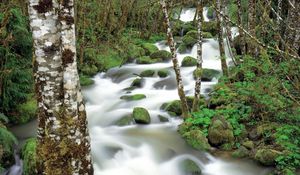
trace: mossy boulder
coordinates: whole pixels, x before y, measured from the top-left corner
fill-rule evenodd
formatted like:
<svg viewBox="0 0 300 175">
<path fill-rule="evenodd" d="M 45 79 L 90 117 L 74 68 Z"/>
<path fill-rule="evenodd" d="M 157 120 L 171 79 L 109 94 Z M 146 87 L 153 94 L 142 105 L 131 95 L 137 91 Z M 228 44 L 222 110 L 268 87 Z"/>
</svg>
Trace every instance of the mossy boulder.
<svg viewBox="0 0 300 175">
<path fill-rule="evenodd" d="M 91 65 L 84 64 L 86 65 L 81 66 L 80 68 L 80 72 L 84 75 L 89 76 L 93 76 L 97 74 L 99 70 L 98 69 L 95 65 L 91 64 Z"/>
<path fill-rule="evenodd" d="M 161 50 L 157 51 L 153 53 L 150 55 L 151 59 L 155 59 L 164 61 L 168 61 L 172 58 L 172 54 L 169 52 L 165 50 Z"/>
<path fill-rule="evenodd" d="M 164 78 L 168 76 L 169 75 L 169 71 L 166 69 L 162 69 L 158 71 L 158 75 L 160 78 Z"/>
<path fill-rule="evenodd" d="M 171 115 L 180 116 L 182 114 L 182 110 L 181 101 L 179 100 L 174 100 L 174 101 L 167 103 L 166 103 L 161 106 L 161 110 L 162 109 L 166 111 Z"/>
<path fill-rule="evenodd" d="M 197 43 L 197 39 L 192 37 L 188 35 L 185 35 L 182 40 L 182 41 L 186 46 L 192 48 L 190 47 L 194 47 L 192 46 Z"/>
<path fill-rule="evenodd" d="M 181 67 L 187 67 L 196 66 L 197 65 L 197 61 L 194 57 L 188 56 L 186 56 L 182 61 L 181 65 L 183 66 Z"/>
<path fill-rule="evenodd" d="M 146 55 L 150 55 L 155 52 L 159 51 L 159 50 L 154 44 L 148 43 L 144 43 L 141 45 L 144 50 L 145 50 L 146 54 Z"/>
<path fill-rule="evenodd" d="M 264 165 L 271 166 L 271 165 L 275 165 L 275 161 L 277 157 L 282 153 L 280 152 L 272 149 L 266 148 L 260 148 L 262 149 L 258 149 L 254 156 L 255 160 L 256 160 Z"/>
<path fill-rule="evenodd" d="M 187 44 L 181 43 L 178 48 L 178 52 L 182 54 L 183 53 L 187 52 L 188 48 L 186 45 Z"/>
<path fill-rule="evenodd" d="M 136 80 L 135 78 L 131 84 L 131 87 L 137 87 L 141 88 L 142 87 L 144 83 L 144 79 L 140 78 L 136 78 Z"/>
<path fill-rule="evenodd" d="M 134 44 L 129 44 L 127 50 L 128 58 L 131 59 L 137 58 L 145 55 L 146 54 L 144 49 L 141 47 Z"/>
<path fill-rule="evenodd" d="M 162 115 L 158 115 L 158 117 L 161 123 L 162 122 L 169 122 L 169 119 L 166 117 Z"/>
<path fill-rule="evenodd" d="M 194 30 L 198 30 L 197 29 L 196 25 L 192 22 L 187 22 L 183 24 L 181 28 L 182 30 L 181 34 L 185 35 L 187 33 L 190 31 Z"/>
<path fill-rule="evenodd" d="M 134 121 L 132 116 L 130 115 L 126 116 L 125 116 L 115 122 L 116 125 L 121 126 L 126 126 L 132 124 Z"/>
<path fill-rule="evenodd" d="M 226 121 L 227 120 L 223 117 L 214 117 L 210 126 L 209 125 L 208 134 L 208 138 L 210 143 L 215 146 L 221 146 L 222 144 L 229 143 L 233 143 L 235 138 L 234 137 L 233 133 L 233 129 L 230 123 Z"/>
<path fill-rule="evenodd" d="M 0 156 L 0 161 L 3 167 L 6 168 L 7 168 L 13 164 L 14 160 L 14 146 L 17 145 L 18 142 L 14 135 L 9 131 L 6 128 L 0 127 L 0 151 L 2 156 Z"/>
<path fill-rule="evenodd" d="M 242 144 L 243 146 L 250 150 L 254 149 L 254 142 L 249 140 L 248 141 L 244 141 Z"/>
<path fill-rule="evenodd" d="M 185 160 L 184 160 L 180 166 L 183 171 L 185 175 L 202 175 L 202 172 L 200 167 L 193 161 L 189 159 Z"/>
<path fill-rule="evenodd" d="M 132 116 L 136 123 L 141 124 L 150 124 L 151 120 L 149 112 L 144 108 L 140 107 L 135 107 L 133 111 L 133 112 Z"/>
<path fill-rule="evenodd" d="M 133 95 L 125 95 L 120 97 L 120 99 L 130 101 L 134 101 L 141 100 L 147 97 L 143 94 L 135 94 Z"/>
<path fill-rule="evenodd" d="M 30 138 L 32 139 L 28 139 L 25 144 L 22 148 L 21 152 L 21 156 L 23 160 L 23 171 L 24 175 L 37 175 L 37 174 L 36 170 L 38 161 L 36 155 L 36 150 L 37 142 L 35 138 Z"/>
<path fill-rule="evenodd" d="M 236 158 L 243 158 L 249 156 L 250 152 L 246 147 L 242 146 L 240 147 L 232 153 L 232 156 Z"/>
<path fill-rule="evenodd" d="M 156 63 L 161 61 L 161 59 L 153 59 L 148 56 L 143 56 L 136 59 L 136 64 L 151 64 Z"/>
<path fill-rule="evenodd" d="M 203 69 L 200 71 L 199 72 L 197 68 L 193 73 L 194 80 L 195 79 L 199 76 L 201 76 L 201 80 L 204 81 L 212 81 L 214 77 L 215 78 L 219 78 L 221 76 L 221 72 L 217 70 L 204 68 L 205 69 Z"/>
<path fill-rule="evenodd" d="M 141 78 L 142 77 L 153 77 L 155 73 L 155 71 L 153 70 L 146 70 L 140 73 Z"/>
<path fill-rule="evenodd" d="M 194 148 L 198 150 L 209 150 L 211 148 L 206 137 L 201 130 L 193 130 L 186 132 L 182 135 L 186 142 Z"/>
<path fill-rule="evenodd" d="M 89 77 L 84 75 L 80 75 L 80 82 L 81 86 L 89 86 L 93 84 L 94 84 L 94 80 Z"/>
</svg>

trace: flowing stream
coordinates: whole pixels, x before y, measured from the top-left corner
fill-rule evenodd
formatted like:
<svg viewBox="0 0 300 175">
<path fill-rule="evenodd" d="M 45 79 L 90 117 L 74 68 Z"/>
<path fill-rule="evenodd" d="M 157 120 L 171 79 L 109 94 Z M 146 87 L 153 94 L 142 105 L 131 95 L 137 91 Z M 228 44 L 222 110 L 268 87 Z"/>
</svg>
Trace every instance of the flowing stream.
<svg viewBox="0 0 300 175">
<path fill-rule="evenodd" d="M 202 175 L 264 175 L 268 173 L 268 169 L 261 167 L 254 163 L 246 160 L 234 160 L 227 158 L 216 158 L 207 153 L 194 150 L 194 149 L 187 145 L 177 132 L 177 127 L 183 119 L 171 117 L 165 112 L 159 109 L 163 103 L 178 99 L 174 70 L 172 70 L 172 62 L 144 65 L 140 65 L 132 63 L 124 65 L 120 68 L 112 68 L 106 73 L 100 73 L 94 77 L 95 84 L 82 90 L 87 101 L 87 110 L 92 148 L 92 152 L 94 163 L 95 175 L 186 175 L 180 166 L 185 159 L 193 160 L 202 170 Z M 221 71 L 221 64 L 219 59 L 218 42 L 214 39 L 207 39 L 203 44 L 203 67 L 214 69 Z M 126 126 L 118 126 L 114 124 L 123 117 L 132 113 L 134 107 L 143 107 L 147 109 L 151 116 L 151 125 L 143 125 L 133 124 Z M 147 69 L 156 70 L 165 69 L 169 69 L 170 75 L 165 78 L 160 78 L 156 75 L 150 78 L 146 78 L 143 87 L 130 91 L 124 89 L 129 87 L 132 82 L 140 72 Z M 194 88 L 193 71 L 196 67 L 182 67 L 181 69 L 186 95 L 193 95 Z M 12 128 L 12 131 L 16 134 L 19 139 L 26 138 L 33 135 L 36 123 L 32 122 L 24 126 Z M 119 99 L 122 95 L 145 94 L 147 98 L 137 101 L 128 101 Z M 180 18 L 184 22 L 193 20 L 195 11 L 194 9 L 184 9 Z M 217 78 L 210 82 L 203 82 L 201 92 L 205 96 L 217 82 Z M 190 52 L 185 54 L 178 54 L 178 58 L 180 63 L 185 56 L 192 56 L 196 58 L 197 50 L 195 45 Z M 155 44 L 160 49 L 169 50 L 164 40 Z M 158 115 L 166 116 L 170 122 L 160 122 Z"/>
</svg>

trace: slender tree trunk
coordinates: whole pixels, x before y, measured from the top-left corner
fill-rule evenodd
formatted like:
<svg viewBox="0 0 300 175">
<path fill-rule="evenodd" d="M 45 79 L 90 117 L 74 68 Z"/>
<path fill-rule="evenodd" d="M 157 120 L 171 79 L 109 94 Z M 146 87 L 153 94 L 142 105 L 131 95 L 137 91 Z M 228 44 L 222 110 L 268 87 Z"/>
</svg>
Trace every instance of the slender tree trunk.
<svg viewBox="0 0 300 175">
<path fill-rule="evenodd" d="M 75 28 L 74 21 L 74 0 L 59 2 L 56 0 L 29 0 L 29 5 L 30 23 L 33 34 L 35 53 L 35 57 L 34 72 L 36 84 L 36 92 L 38 99 L 38 130 L 37 137 L 38 141 L 37 152 L 38 159 L 44 164 L 40 166 L 39 174 L 54 175 L 62 174 L 67 175 L 85 174 L 88 175 L 93 175 L 93 168 L 91 163 L 90 148 L 85 109 L 79 83 L 76 61 Z"/>
<path fill-rule="evenodd" d="M 202 43 L 203 37 L 202 32 L 203 14 L 203 4 L 202 0 L 199 0 L 198 3 L 198 34 L 197 53 L 197 72 L 199 72 L 199 76 L 198 74 L 196 79 L 195 86 L 195 91 L 193 105 L 192 111 L 196 112 L 197 111 L 199 110 L 199 103 L 201 96 L 201 92 L 200 94 L 201 88 L 201 84 L 202 68 L 203 59 L 202 58 Z"/>
<path fill-rule="evenodd" d="M 295 0 L 290 0 L 290 2 L 288 12 L 287 23 L 287 27 L 285 35 L 285 40 L 288 47 L 286 48 L 287 50 L 287 52 L 291 52 L 296 53 L 299 55 L 300 49 L 300 3 Z"/>
<path fill-rule="evenodd" d="M 178 89 L 178 94 L 180 98 L 182 107 L 183 117 L 186 118 L 189 116 L 189 112 L 186 98 L 184 90 L 184 88 L 181 75 L 176 52 L 175 44 L 171 28 L 171 26 L 165 0 L 160 0 L 160 1 L 165 18 L 165 20 L 167 27 L 168 43 L 170 47 L 172 55 L 172 59 L 174 71 L 175 71 Z"/>
<path fill-rule="evenodd" d="M 237 18 L 237 22 L 239 26 L 243 26 L 242 13 L 242 9 L 241 0 L 236 0 L 236 2 L 238 9 Z M 241 55 L 244 55 L 246 53 L 245 42 L 245 36 L 243 30 L 242 31 L 239 27 L 239 35 L 241 46 Z"/>
<path fill-rule="evenodd" d="M 252 36 L 256 36 L 256 29 L 255 31 L 256 25 L 256 0 L 249 0 L 249 5 L 248 22 L 249 32 Z M 256 48 L 254 43 L 252 42 L 248 43 L 248 53 L 253 56 L 256 55 Z"/>
<path fill-rule="evenodd" d="M 224 49 L 223 32 L 223 26 L 222 17 L 221 15 L 217 13 L 217 18 L 218 34 L 218 39 L 220 54 L 221 63 L 223 74 L 226 76 L 228 76 L 228 69 L 226 61 L 225 51 Z M 217 0 L 216 2 L 216 6 L 219 12 L 220 11 L 221 11 L 223 4 L 220 0 Z"/>
</svg>

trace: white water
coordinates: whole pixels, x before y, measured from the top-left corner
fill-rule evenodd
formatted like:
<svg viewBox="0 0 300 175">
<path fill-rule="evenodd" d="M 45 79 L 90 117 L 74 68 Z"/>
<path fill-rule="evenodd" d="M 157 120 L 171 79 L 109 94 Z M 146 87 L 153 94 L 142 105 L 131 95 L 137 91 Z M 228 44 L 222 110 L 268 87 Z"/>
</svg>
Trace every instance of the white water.
<svg viewBox="0 0 300 175">
<path fill-rule="evenodd" d="M 251 162 L 240 160 L 231 160 L 215 158 L 208 154 L 193 149 L 182 140 L 177 132 L 177 126 L 183 121 L 179 118 L 172 118 L 166 113 L 159 109 L 161 104 L 178 98 L 176 87 L 175 76 L 172 70 L 172 62 L 147 65 L 128 64 L 120 68 L 115 68 L 111 69 L 106 73 L 100 73 L 94 79 L 96 84 L 83 90 L 84 95 L 87 101 L 87 110 L 91 139 L 93 160 L 94 162 L 95 175 L 186 175 L 180 168 L 180 164 L 187 159 L 195 161 L 201 168 L 204 175 L 263 175 L 267 174 L 267 170 Z M 160 78 L 156 76 L 152 78 L 145 78 L 145 83 L 143 88 L 133 90 L 130 94 L 145 94 L 147 98 L 142 100 L 130 102 L 122 100 L 119 98 L 129 92 L 123 90 L 131 85 L 131 83 L 141 71 L 148 69 L 158 70 L 165 68 L 170 70 L 171 74 L 165 78 Z M 122 117 L 132 113 L 133 107 L 144 107 L 149 110 L 151 117 L 151 125 L 139 125 L 133 124 L 129 126 L 120 127 L 113 124 Z M 217 41 L 213 39 L 207 39 L 203 45 L 203 67 L 221 70 L 221 64 L 219 58 L 219 54 Z M 193 95 L 194 82 L 192 74 L 195 67 L 189 67 L 185 68 L 181 68 L 185 89 L 187 95 Z M 25 138 L 24 134 L 29 130 L 34 130 L 32 125 L 36 123 L 31 123 L 29 128 L 27 125 L 22 128 L 18 127 L 13 129 L 18 138 Z M 218 82 L 215 80 L 211 82 L 203 82 L 201 91 L 205 95 L 211 87 Z M 194 15 L 190 15 L 195 11 L 191 9 L 183 12 L 180 19 L 185 20 L 192 19 Z M 194 46 L 190 53 L 184 54 L 178 54 L 179 63 L 186 56 L 191 56 L 196 57 L 196 46 Z M 161 123 L 158 118 L 159 114 L 166 116 L 170 121 L 166 123 Z M 169 49 L 162 41 L 155 44 L 161 49 Z"/>
</svg>

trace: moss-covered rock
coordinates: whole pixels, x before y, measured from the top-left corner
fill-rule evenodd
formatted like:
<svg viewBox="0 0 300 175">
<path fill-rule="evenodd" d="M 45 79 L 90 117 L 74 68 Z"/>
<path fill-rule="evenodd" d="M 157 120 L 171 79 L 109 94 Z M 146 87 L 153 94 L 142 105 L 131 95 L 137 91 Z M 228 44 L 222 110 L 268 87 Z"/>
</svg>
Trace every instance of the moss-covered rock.
<svg viewBox="0 0 300 175">
<path fill-rule="evenodd" d="M 37 170 L 36 172 L 37 164 L 36 150 L 36 146 L 37 144 L 36 139 L 32 138 L 30 139 L 28 139 L 23 147 L 22 146 L 21 154 L 23 161 L 23 171 L 24 175 L 37 175 Z"/>
<path fill-rule="evenodd" d="M 244 141 L 242 144 L 243 146 L 250 150 L 254 149 L 254 142 L 249 140 L 248 141 Z"/>
<path fill-rule="evenodd" d="M 166 103 L 161 106 L 161 110 L 162 109 L 166 111 L 169 112 L 170 115 L 180 116 L 182 114 L 182 110 L 181 101 L 179 100 L 174 100 L 174 101 L 167 103 Z"/>
<path fill-rule="evenodd" d="M 187 44 L 181 43 L 178 48 L 178 52 L 182 54 L 183 53 L 187 52 L 188 48 L 186 45 Z"/>
<path fill-rule="evenodd" d="M 143 42 L 142 47 L 145 51 L 147 56 L 148 55 L 152 55 L 151 54 L 158 51 L 159 50 L 154 44 L 150 43 L 144 43 Z"/>
<path fill-rule="evenodd" d="M 126 126 L 132 124 L 134 121 L 132 116 L 130 115 L 126 116 L 125 116 L 115 122 L 116 125 L 121 126 Z"/>
<path fill-rule="evenodd" d="M 137 87 L 141 88 L 143 86 L 144 82 L 145 81 L 141 78 L 136 78 L 136 80 L 135 78 L 131 84 L 131 87 Z"/>
<path fill-rule="evenodd" d="M 158 115 L 158 117 L 161 123 L 162 122 L 169 122 L 169 119 L 167 117 L 160 115 Z"/>
<path fill-rule="evenodd" d="M 153 59 L 148 56 L 143 56 L 136 59 L 136 61 L 137 64 L 151 64 L 156 63 L 161 61 L 161 59 Z"/>
<path fill-rule="evenodd" d="M 183 66 L 181 67 L 185 67 L 196 66 L 197 65 L 197 61 L 194 57 L 188 56 L 186 56 L 182 61 L 181 65 Z"/>
<path fill-rule="evenodd" d="M 240 147 L 232 153 L 232 156 L 236 158 L 243 158 L 248 156 L 250 152 L 249 151 L 248 149 L 243 146 Z"/>
<path fill-rule="evenodd" d="M 0 162 L 1 162 L 3 167 L 6 168 L 7 168 L 12 165 L 12 164 L 14 160 L 14 155 L 13 157 L 14 151 L 14 146 L 17 145 L 17 140 L 13 134 L 5 128 L 0 127 L 0 140 L 1 152 L 2 156 L 0 158 Z"/>
<path fill-rule="evenodd" d="M 263 149 L 258 149 L 254 156 L 255 160 L 256 160 L 264 165 L 269 165 L 267 166 L 274 165 L 275 165 L 275 161 L 277 157 L 281 154 L 280 152 L 275 150 L 266 148 L 261 148 Z"/>
<path fill-rule="evenodd" d="M 206 137 L 202 132 L 203 131 L 197 130 L 193 130 L 186 132 L 182 135 L 186 142 L 194 148 L 200 150 L 209 150 L 211 148 Z"/>
<path fill-rule="evenodd" d="M 156 59 L 165 61 L 169 61 L 172 57 L 171 53 L 167 51 L 163 50 L 158 50 L 160 51 L 157 51 L 151 54 L 150 56 L 152 59 Z"/>
<path fill-rule="evenodd" d="M 135 94 L 133 95 L 125 95 L 120 97 L 120 99 L 130 101 L 134 101 L 141 100 L 147 97 L 143 94 Z"/>
<path fill-rule="evenodd" d="M 98 69 L 95 65 L 91 64 L 92 65 L 84 65 L 80 68 L 80 72 L 84 75 L 91 76 L 93 76 L 97 74 L 99 70 Z"/>
<path fill-rule="evenodd" d="M 193 47 L 193 45 L 197 43 L 197 39 L 192 37 L 188 35 L 185 35 L 182 40 L 184 44 L 188 47 Z"/>
<path fill-rule="evenodd" d="M 146 54 L 144 49 L 141 47 L 134 44 L 129 44 L 127 50 L 128 48 L 127 52 L 128 54 L 128 58 L 131 59 L 137 58 L 145 55 Z"/>
<path fill-rule="evenodd" d="M 210 143 L 215 146 L 219 146 L 226 143 L 233 143 L 235 138 L 234 137 L 233 133 L 233 129 L 230 123 L 225 120 L 224 117 L 214 117 L 212 120 L 212 122 L 208 130 L 208 138 Z"/>
<path fill-rule="evenodd" d="M 93 84 L 94 84 L 94 80 L 89 77 L 84 75 L 80 75 L 80 82 L 81 86 L 89 86 Z"/>
<path fill-rule="evenodd" d="M 183 122 L 183 123 L 179 125 L 178 130 L 178 131 L 180 135 L 184 135 L 185 133 L 190 131 L 190 128 L 194 125 L 192 123 L 188 122 Z"/>
<path fill-rule="evenodd" d="M 168 76 L 169 75 L 169 71 L 166 69 L 162 69 L 158 71 L 158 76 L 162 78 L 164 78 Z"/>
<path fill-rule="evenodd" d="M 140 73 L 141 78 L 142 77 L 153 77 L 155 73 L 155 71 L 153 70 L 146 70 Z"/>
<path fill-rule="evenodd" d="M 213 78 L 219 78 L 221 76 L 221 72 L 218 71 L 218 70 L 203 68 L 205 69 L 202 69 L 200 76 L 201 74 L 201 80 L 204 81 L 212 81 Z M 199 75 L 199 71 L 198 73 L 197 68 L 193 73 L 194 79 L 196 79 Z"/>
<path fill-rule="evenodd" d="M 202 172 L 199 166 L 193 161 L 189 159 L 185 160 L 184 160 L 181 165 L 180 165 L 184 173 L 184 174 L 189 175 L 201 175 L 202 173 Z"/>
<path fill-rule="evenodd" d="M 136 123 L 141 124 L 150 124 L 151 120 L 149 112 L 144 108 L 140 107 L 135 107 L 137 108 L 134 108 L 132 116 Z"/>
</svg>

